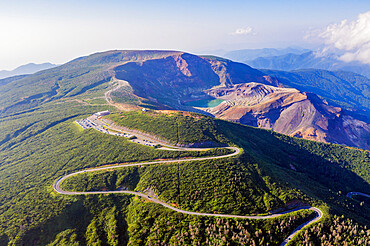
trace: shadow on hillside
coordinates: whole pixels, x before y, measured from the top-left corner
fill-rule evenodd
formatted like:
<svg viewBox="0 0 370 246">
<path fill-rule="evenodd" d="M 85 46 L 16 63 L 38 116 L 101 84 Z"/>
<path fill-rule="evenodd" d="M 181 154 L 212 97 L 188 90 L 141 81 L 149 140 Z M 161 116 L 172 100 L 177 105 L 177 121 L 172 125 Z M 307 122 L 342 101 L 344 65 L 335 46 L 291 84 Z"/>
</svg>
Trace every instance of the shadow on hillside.
<svg viewBox="0 0 370 246">
<path fill-rule="evenodd" d="M 42 225 L 26 231 L 19 245 L 46 245 L 53 242 L 58 236 L 67 230 L 72 229 L 77 235 L 76 240 L 80 242 L 80 245 L 86 245 L 86 239 L 85 237 L 87 228 L 93 219 L 104 223 L 105 219 L 102 212 L 106 208 L 111 208 L 115 206 L 119 211 L 116 218 L 117 222 L 117 228 L 119 245 L 127 245 L 128 242 L 127 225 L 123 211 L 128 204 L 130 196 L 103 196 L 79 196 L 76 201 L 66 208 L 57 216 L 50 219 Z M 98 225 L 97 232 L 100 240 L 106 241 L 105 229 Z M 67 235 L 66 242 L 70 240 L 69 235 Z M 4 238 L 0 238 L 1 241 Z"/>
<path fill-rule="evenodd" d="M 9 241 L 9 239 L 7 235 L 5 234 L 4 234 L 0 236 L 0 245 L 8 245 Z"/>
<path fill-rule="evenodd" d="M 264 171 L 273 177 L 289 183 L 292 187 L 297 188 L 312 197 L 323 201 L 336 210 L 346 214 L 350 214 L 366 223 L 370 222 L 370 217 L 364 207 L 360 207 L 357 203 L 352 200 L 346 198 L 346 194 L 351 191 L 360 191 L 366 193 L 370 193 L 370 184 L 362 177 L 356 173 L 364 173 L 369 167 L 369 152 L 355 149 L 350 149 L 344 146 L 323 143 L 295 138 L 273 132 L 219 120 L 217 120 L 219 128 L 235 143 L 244 148 L 247 156 L 263 166 Z"/>
</svg>

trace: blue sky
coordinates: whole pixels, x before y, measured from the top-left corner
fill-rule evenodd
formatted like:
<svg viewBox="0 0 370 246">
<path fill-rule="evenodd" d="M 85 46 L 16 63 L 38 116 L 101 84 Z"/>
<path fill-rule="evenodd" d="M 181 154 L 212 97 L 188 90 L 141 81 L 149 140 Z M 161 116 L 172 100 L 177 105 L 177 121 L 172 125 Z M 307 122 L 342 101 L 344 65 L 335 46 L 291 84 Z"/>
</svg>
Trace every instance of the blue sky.
<svg viewBox="0 0 370 246">
<path fill-rule="evenodd" d="M 181 1 L 169 0 L 145 1 L 141 0 L 131 1 L 107 0 L 103 1 L 87 0 L 74 1 L 70 0 L 32 0 L 4 1 L 0 0 L 0 69 L 11 69 L 29 62 L 44 62 L 63 63 L 76 57 L 110 49 L 169 49 L 182 50 L 195 53 L 219 49 L 228 50 L 250 48 L 275 47 L 279 48 L 293 45 L 307 47 L 313 47 L 323 42 L 312 37 L 306 39 L 308 33 L 323 30 L 330 24 L 338 23 L 345 19 L 353 21 L 362 13 L 370 11 L 370 0 L 350 0 L 292 1 L 288 0 L 278 1 L 243 1 L 235 0 L 223 1 L 217 0 L 209 1 L 195 0 Z"/>
</svg>

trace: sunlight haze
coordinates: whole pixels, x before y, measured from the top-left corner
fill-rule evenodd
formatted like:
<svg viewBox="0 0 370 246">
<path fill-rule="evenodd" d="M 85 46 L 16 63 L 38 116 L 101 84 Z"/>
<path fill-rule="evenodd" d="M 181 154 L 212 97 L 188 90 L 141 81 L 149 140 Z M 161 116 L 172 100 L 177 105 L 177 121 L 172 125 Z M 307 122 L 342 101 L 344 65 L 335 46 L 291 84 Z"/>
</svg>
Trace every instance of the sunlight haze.
<svg viewBox="0 0 370 246">
<path fill-rule="evenodd" d="M 46 62 L 61 64 L 78 57 L 101 51 L 116 49 L 152 49 L 181 50 L 195 53 L 210 52 L 214 50 L 226 50 L 269 47 L 282 48 L 294 45 L 309 48 L 323 44 L 325 40 L 305 39 L 306 34 L 313 30 L 325 31 L 328 25 L 332 25 L 346 19 L 350 22 L 357 19 L 359 14 L 364 13 L 370 10 L 370 3 L 366 1 L 312 1 L 308 4 L 298 1 L 262 1 L 258 3 L 250 1 L 151 1 L 77 1 L 32 1 L 0 2 L 0 29 L 2 34 L 0 41 L 0 70 L 7 69 L 9 70 L 26 63 L 33 62 L 37 63 Z"/>
</svg>

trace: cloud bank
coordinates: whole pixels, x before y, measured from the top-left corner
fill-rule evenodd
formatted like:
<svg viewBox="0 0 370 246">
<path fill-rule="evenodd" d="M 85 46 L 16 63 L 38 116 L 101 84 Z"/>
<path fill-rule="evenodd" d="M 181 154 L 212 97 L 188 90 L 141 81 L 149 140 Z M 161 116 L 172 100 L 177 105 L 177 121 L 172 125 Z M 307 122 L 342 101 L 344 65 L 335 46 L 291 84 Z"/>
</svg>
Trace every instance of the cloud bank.
<svg viewBox="0 0 370 246">
<path fill-rule="evenodd" d="M 345 62 L 358 61 L 366 64 L 370 64 L 370 11 L 359 15 L 356 21 L 349 22 L 348 20 L 344 20 L 340 23 L 329 25 L 324 32 L 319 35 L 325 39 L 326 44 L 333 46 L 338 49 L 345 51 L 345 53 L 339 58 Z"/>
<path fill-rule="evenodd" d="M 252 34 L 253 30 L 253 28 L 251 27 L 247 27 L 243 28 L 239 28 L 230 34 L 233 35 L 245 35 Z"/>
</svg>

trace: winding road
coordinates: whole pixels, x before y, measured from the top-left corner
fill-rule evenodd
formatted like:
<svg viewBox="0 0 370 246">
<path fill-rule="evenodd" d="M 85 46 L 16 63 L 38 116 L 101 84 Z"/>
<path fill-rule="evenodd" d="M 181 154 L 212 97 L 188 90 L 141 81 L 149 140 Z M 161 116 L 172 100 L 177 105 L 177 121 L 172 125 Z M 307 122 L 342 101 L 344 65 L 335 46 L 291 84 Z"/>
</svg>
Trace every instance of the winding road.
<svg viewBox="0 0 370 246">
<path fill-rule="evenodd" d="M 122 87 L 123 87 L 124 84 L 129 82 L 119 80 L 114 77 L 111 82 L 113 85 L 115 81 L 116 83 L 117 81 L 117 86 L 109 90 L 104 93 L 104 97 L 108 104 L 112 106 L 116 106 L 115 105 L 113 101 L 111 96 L 112 92 L 116 91 Z"/>
<path fill-rule="evenodd" d="M 370 198 L 370 195 L 360 192 L 350 192 L 346 195 L 348 198 L 352 198 L 353 195 L 362 196 L 369 198 Z"/>
<path fill-rule="evenodd" d="M 142 197 L 150 201 L 161 205 L 174 211 L 185 214 L 200 216 L 225 217 L 231 218 L 254 219 L 268 219 L 284 215 L 296 211 L 305 209 L 311 210 L 316 212 L 316 217 L 304 223 L 294 230 L 281 244 L 281 246 L 285 245 L 301 230 L 305 227 L 321 219 L 324 213 L 319 209 L 315 207 L 305 206 L 307 207 L 299 207 L 295 209 L 278 213 L 260 216 L 249 216 L 226 214 L 222 214 L 202 213 L 183 210 L 172 206 L 162 201 L 143 193 L 139 192 L 125 190 L 107 191 L 100 191 L 78 192 L 68 191 L 62 190 L 60 186 L 63 181 L 73 176 L 84 173 L 91 172 L 134 166 L 175 163 L 191 161 L 198 161 L 216 159 L 227 158 L 238 155 L 240 153 L 240 149 L 236 147 L 222 147 L 225 148 L 234 150 L 234 153 L 218 156 L 204 157 L 188 159 L 164 160 L 125 164 L 120 164 L 112 166 L 103 166 L 75 172 L 64 176 L 58 179 L 54 184 L 53 188 L 57 193 L 65 195 L 82 195 L 105 194 L 115 194 L 121 193 L 135 195 Z M 166 148 L 166 150 L 183 151 L 190 151 L 209 150 L 210 148 L 205 149 L 185 148 L 171 146 L 171 148 Z"/>
</svg>

